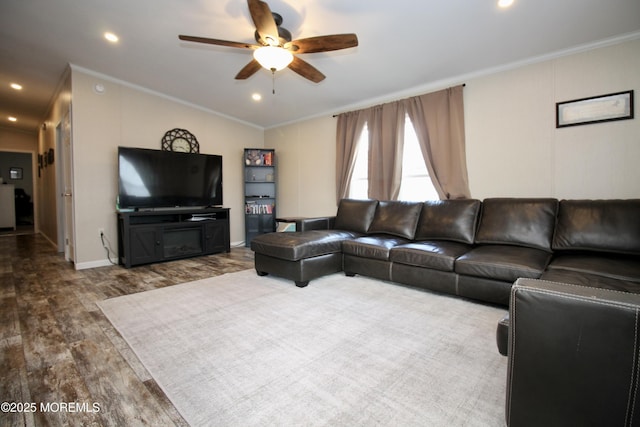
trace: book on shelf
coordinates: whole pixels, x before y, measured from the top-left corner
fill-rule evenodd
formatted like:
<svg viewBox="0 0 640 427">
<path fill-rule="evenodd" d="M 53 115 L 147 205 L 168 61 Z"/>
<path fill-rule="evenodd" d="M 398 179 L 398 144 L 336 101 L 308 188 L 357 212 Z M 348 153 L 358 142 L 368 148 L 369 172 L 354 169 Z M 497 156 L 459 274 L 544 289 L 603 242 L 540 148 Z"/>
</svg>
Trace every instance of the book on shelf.
<svg viewBox="0 0 640 427">
<path fill-rule="evenodd" d="M 269 152 L 265 153 L 264 152 L 263 158 L 264 156 L 264 160 L 263 164 L 266 166 L 272 166 L 273 162 L 273 153 Z"/>
<path fill-rule="evenodd" d="M 273 205 L 269 204 L 260 204 L 253 201 L 247 201 L 245 205 L 245 212 L 248 214 L 273 214 Z"/>
</svg>

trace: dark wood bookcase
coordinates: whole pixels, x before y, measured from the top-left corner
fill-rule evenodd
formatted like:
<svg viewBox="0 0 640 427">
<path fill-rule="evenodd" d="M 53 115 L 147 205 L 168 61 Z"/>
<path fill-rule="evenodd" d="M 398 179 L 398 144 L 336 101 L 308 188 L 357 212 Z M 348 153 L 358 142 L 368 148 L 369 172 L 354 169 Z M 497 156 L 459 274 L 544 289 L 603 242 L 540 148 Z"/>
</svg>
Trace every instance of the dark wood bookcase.
<svg viewBox="0 0 640 427">
<path fill-rule="evenodd" d="M 276 164 L 275 149 L 252 149 L 246 148 L 244 152 L 243 160 L 244 164 L 244 189 L 245 211 L 245 245 L 249 247 L 252 239 L 258 235 L 276 231 Z"/>
</svg>

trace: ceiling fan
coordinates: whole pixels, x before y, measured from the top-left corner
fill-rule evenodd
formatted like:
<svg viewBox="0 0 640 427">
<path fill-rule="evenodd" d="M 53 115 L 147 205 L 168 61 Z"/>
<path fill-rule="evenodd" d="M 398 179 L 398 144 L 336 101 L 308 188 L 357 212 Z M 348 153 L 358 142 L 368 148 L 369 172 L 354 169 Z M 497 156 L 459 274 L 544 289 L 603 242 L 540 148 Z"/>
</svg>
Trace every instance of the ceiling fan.
<svg viewBox="0 0 640 427">
<path fill-rule="evenodd" d="M 356 33 L 319 36 L 293 40 L 290 32 L 281 26 L 283 17 L 276 13 L 272 13 L 267 3 L 260 0 L 248 0 L 249 11 L 256 29 L 255 38 L 258 44 L 254 44 L 193 36 L 179 35 L 179 40 L 238 48 L 250 49 L 254 51 L 254 57 L 234 78 L 241 80 L 249 78 L 262 67 L 274 72 L 287 67 L 312 82 L 317 83 L 325 79 L 325 75 L 307 62 L 301 59 L 296 55 L 301 54 L 323 52 L 338 50 L 354 47 L 358 45 Z"/>
</svg>

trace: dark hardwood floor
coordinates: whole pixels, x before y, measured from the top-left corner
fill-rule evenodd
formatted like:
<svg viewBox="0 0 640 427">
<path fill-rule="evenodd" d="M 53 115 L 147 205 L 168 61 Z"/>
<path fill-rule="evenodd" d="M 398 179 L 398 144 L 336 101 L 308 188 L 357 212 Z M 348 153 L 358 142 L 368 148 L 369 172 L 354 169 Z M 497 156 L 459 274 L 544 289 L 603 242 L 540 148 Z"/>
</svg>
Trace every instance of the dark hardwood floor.
<svg viewBox="0 0 640 427">
<path fill-rule="evenodd" d="M 118 265 L 78 271 L 41 235 L 0 235 L 0 400 L 2 407 L 0 414 L 0 426 L 128 426 L 143 425 L 156 426 L 187 425 L 176 410 L 99 309 L 95 303 L 108 298 L 150 290 L 231 272 L 253 268 L 253 253 L 245 248 L 234 248 L 228 253 L 126 269 Z"/>
</svg>

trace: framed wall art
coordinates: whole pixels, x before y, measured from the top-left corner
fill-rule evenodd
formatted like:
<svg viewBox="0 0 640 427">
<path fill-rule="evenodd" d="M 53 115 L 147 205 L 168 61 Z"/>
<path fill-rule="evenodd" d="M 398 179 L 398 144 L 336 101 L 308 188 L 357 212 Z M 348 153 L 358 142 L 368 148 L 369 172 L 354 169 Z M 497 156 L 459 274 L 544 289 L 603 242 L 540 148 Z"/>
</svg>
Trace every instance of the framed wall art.
<svg viewBox="0 0 640 427">
<path fill-rule="evenodd" d="M 23 168 L 19 167 L 10 167 L 10 179 L 15 180 L 22 180 L 23 178 Z"/>
<path fill-rule="evenodd" d="M 634 119 L 634 109 L 633 90 L 626 91 L 556 103 L 556 128 L 606 122 L 620 120 Z"/>
</svg>

